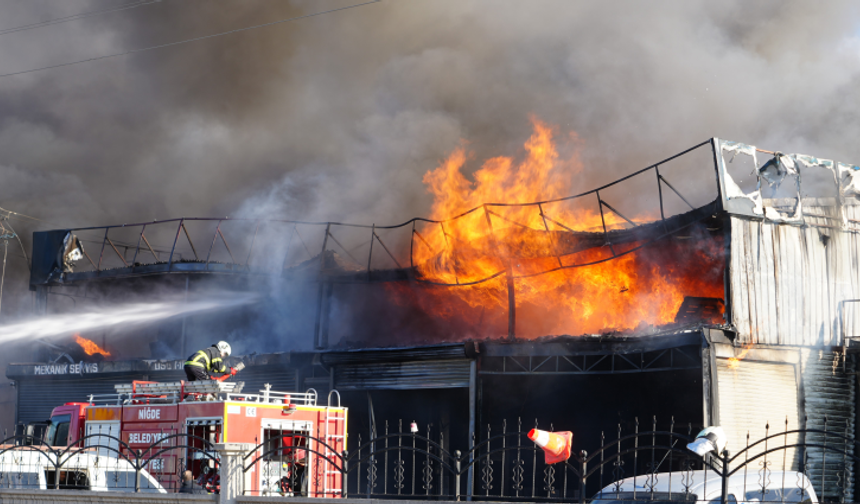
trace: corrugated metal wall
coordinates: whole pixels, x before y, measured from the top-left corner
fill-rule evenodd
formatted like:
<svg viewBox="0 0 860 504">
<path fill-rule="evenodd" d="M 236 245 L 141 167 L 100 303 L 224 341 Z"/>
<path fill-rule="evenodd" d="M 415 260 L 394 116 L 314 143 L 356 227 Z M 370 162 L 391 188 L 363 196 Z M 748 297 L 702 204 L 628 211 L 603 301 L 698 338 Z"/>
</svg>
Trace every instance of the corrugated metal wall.
<svg viewBox="0 0 860 504">
<path fill-rule="evenodd" d="M 860 235 L 830 227 L 803 227 L 742 218 L 732 216 L 731 221 L 731 260 L 730 264 L 732 319 L 742 343 L 809 346 L 820 345 L 842 345 L 839 323 L 838 305 L 841 301 L 860 298 L 860 264 L 857 260 L 860 249 Z M 847 334 L 860 335 L 860 317 L 848 316 Z M 850 315 L 860 307 L 851 304 L 845 312 Z"/>
<path fill-rule="evenodd" d="M 824 430 L 824 419 L 827 418 L 827 431 L 836 434 L 827 436 L 826 445 L 840 451 L 845 451 L 847 455 L 829 451 L 825 461 L 822 448 L 810 447 L 807 451 L 808 464 L 807 473 L 820 497 L 822 469 L 822 462 L 826 462 L 824 497 L 836 499 L 844 495 L 846 503 L 853 501 L 854 490 L 854 464 L 850 457 L 854 454 L 855 422 L 855 359 L 851 355 L 843 368 L 840 354 L 812 349 L 803 349 L 801 353 L 803 370 L 804 409 L 807 417 L 806 429 Z M 810 444 L 825 445 L 825 435 L 821 433 L 808 433 L 805 441 Z M 848 442 L 835 435 L 849 437 Z M 842 484 L 847 477 L 848 485 Z"/>
</svg>

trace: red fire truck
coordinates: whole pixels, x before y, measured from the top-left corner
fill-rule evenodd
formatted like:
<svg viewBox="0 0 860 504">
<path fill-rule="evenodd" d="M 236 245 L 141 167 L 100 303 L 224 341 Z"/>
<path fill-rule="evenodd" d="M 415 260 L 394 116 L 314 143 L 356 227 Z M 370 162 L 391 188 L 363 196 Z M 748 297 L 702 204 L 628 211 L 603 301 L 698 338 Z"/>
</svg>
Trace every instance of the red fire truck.
<svg viewBox="0 0 860 504">
<path fill-rule="evenodd" d="M 205 443 L 247 443 L 256 447 L 256 454 L 248 458 L 248 462 L 259 458 L 246 474 L 246 492 L 254 495 L 281 494 L 315 497 L 339 497 L 342 492 L 342 475 L 319 454 L 336 459 L 333 452 L 342 453 L 346 446 L 347 408 L 341 406 L 338 392 L 331 391 L 326 405 L 318 404 L 317 392 L 312 389 L 304 393 L 275 392 L 268 386 L 257 393 L 242 393 L 243 383 L 213 381 L 194 382 L 137 382 L 115 385 L 116 394 L 90 396 L 88 403 L 70 403 L 54 408 L 44 441 L 53 446 L 87 445 L 98 449 L 107 456 L 117 456 L 112 450 L 149 450 L 152 455 L 169 446 L 178 447 L 156 456 L 146 469 L 168 489 L 178 489 L 181 472 L 189 468 L 197 480 L 214 487 L 217 475 L 216 453 L 207 453 Z M 189 436 L 170 436 L 183 433 Z"/>
</svg>

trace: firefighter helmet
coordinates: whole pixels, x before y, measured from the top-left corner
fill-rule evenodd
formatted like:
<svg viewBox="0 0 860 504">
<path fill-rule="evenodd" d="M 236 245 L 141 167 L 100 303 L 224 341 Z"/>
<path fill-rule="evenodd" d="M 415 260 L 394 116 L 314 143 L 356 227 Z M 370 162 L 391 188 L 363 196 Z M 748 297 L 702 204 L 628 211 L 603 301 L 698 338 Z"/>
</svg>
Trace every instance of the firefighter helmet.
<svg viewBox="0 0 860 504">
<path fill-rule="evenodd" d="M 230 356 L 231 354 L 231 348 L 230 344 L 224 341 L 220 341 L 216 344 L 212 346 L 214 346 L 222 353 L 226 354 L 226 356 Z"/>
</svg>

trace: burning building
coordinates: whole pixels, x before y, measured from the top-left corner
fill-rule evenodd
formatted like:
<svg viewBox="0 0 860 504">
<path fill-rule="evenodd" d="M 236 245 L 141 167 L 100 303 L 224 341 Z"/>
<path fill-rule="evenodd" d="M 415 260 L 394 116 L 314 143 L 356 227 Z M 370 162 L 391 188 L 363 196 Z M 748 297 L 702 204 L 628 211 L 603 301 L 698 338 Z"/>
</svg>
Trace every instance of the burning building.
<svg viewBox="0 0 860 504">
<path fill-rule="evenodd" d="M 232 333 L 244 352 L 246 388 L 339 390 L 352 411 L 350 436 L 382 432 L 387 421 L 403 418 L 442 431 L 451 447 L 468 445 L 482 425 L 520 418 L 573 431 L 582 448 L 616 424 L 655 416 L 694 426 L 722 425 L 734 450 L 774 429 L 797 429 L 826 423 L 826 429 L 840 433 L 845 450 L 853 449 L 856 410 L 854 340 L 860 335 L 857 225 L 860 221 L 860 167 L 804 155 L 773 152 L 715 138 L 597 189 L 578 191 L 571 177 L 580 161 L 560 158 L 552 144 L 552 131 L 537 121 L 523 159 L 495 158 L 485 162 L 470 181 L 460 172 L 469 155 L 460 148 L 424 179 L 437 197 L 432 216 L 391 226 L 277 220 L 189 219 L 35 233 L 31 284 L 44 311 L 53 293 L 78 292 L 104 300 L 122 293 L 200 293 L 213 288 L 259 293 L 264 302 L 223 312 L 182 316 L 143 332 L 121 351 L 105 341 L 101 352 L 77 358 L 54 342 L 46 345 L 35 363 L 10 365 L 6 374 L 18 387 L 18 421 L 41 420 L 55 403 L 84 399 L 125 379 L 181 379 L 183 358 L 195 348 Z M 853 495 L 853 466 L 845 482 L 827 481 L 824 496 Z M 826 459 L 812 448 L 804 454 L 811 479 L 820 474 Z M 92 236 L 97 246 L 79 245 L 82 236 Z"/>
</svg>

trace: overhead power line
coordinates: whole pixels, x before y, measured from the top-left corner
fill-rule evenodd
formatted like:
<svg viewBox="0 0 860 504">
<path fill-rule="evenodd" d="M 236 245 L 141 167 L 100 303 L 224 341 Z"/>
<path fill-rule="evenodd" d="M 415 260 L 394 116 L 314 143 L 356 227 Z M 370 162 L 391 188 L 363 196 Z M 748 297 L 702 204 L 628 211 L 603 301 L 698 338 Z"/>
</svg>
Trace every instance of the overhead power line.
<svg viewBox="0 0 860 504">
<path fill-rule="evenodd" d="M 147 0 L 145 1 L 139 1 L 119 7 L 82 13 L 40 22 L 14 27 L 4 29 L 0 29 L 0 35 L 18 32 L 62 23 L 97 15 L 126 10 L 161 2 L 163 0 Z"/>
<path fill-rule="evenodd" d="M 328 10 L 276 21 L 232 30 L 173 42 L 106 55 L 93 57 L 81 60 L 71 62 L 51 65 L 34 69 L 13 72 L 4 74 L 0 74 L 0 78 L 36 72 L 58 68 L 110 58 L 138 53 L 151 50 L 165 48 L 192 42 L 204 40 L 236 33 L 275 25 L 344 10 L 350 9 L 381 2 L 381 0 L 373 0 L 365 2 Z"/>
<path fill-rule="evenodd" d="M 42 222 L 55 225 L 51 223 L 38 218 L 23 214 L 0 207 L 0 212 L 4 212 L 11 217 L 13 215 L 22 218 Z"/>
</svg>

